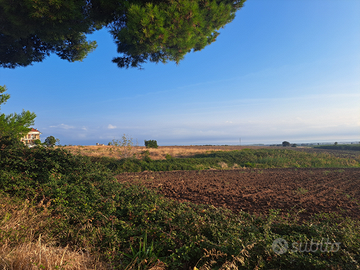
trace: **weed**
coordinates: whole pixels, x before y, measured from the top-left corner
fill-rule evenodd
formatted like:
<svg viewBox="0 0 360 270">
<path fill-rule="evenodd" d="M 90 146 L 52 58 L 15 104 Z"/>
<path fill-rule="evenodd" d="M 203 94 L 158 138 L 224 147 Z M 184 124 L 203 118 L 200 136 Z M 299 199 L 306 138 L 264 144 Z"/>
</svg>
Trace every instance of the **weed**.
<svg viewBox="0 0 360 270">
<path fill-rule="evenodd" d="M 120 253 L 122 254 L 131 260 L 130 264 L 126 267 L 126 270 L 131 269 L 136 269 L 140 270 L 143 269 L 147 269 L 153 266 L 158 263 L 159 260 L 155 253 L 154 248 L 154 241 L 151 242 L 151 245 L 148 245 L 147 238 L 147 233 L 145 232 L 143 236 L 139 238 L 139 246 L 137 251 L 131 244 L 130 246 L 131 254 L 129 254 L 122 252 Z"/>
<path fill-rule="evenodd" d="M 134 147 L 133 138 L 125 134 L 123 134 L 120 140 L 113 139 L 111 145 L 120 148 L 118 151 L 120 155 L 121 158 L 129 158 L 134 156 Z"/>
<path fill-rule="evenodd" d="M 307 193 L 309 191 L 304 188 L 300 187 L 294 192 L 297 194 L 303 195 Z"/>
<path fill-rule="evenodd" d="M 141 154 L 143 158 L 146 157 L 150 157 L 150 151 L 148 150 L 144 150 L 146 151 L 142 151 Z"/>
<path fill-rule="evenodd" d="M 227 163 L 223 162 L 219 162 L 218 165 L 223 169 L 229 168 L 228 167 Z"/>
</svg>

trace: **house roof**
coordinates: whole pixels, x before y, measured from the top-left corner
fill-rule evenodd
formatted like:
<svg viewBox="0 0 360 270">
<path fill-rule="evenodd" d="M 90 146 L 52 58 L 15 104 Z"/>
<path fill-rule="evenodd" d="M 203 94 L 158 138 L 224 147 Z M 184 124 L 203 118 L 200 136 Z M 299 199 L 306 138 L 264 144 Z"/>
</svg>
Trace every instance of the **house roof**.
<svg viewBox="0 0 360 270">
<path fill-rule="evenodd" d="M 27 133 L 37 133 L 41 134 L 40 131 L 36 130 L 38 129 L 31 128 L 31 130 Z"/>
</svg>

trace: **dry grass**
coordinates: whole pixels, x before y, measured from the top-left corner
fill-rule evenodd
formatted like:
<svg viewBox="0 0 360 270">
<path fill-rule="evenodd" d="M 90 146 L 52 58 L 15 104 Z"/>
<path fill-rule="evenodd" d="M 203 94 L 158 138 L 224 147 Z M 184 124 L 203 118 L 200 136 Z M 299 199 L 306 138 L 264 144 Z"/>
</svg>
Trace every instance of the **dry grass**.
<svg viewBox="0 0 360 270">
<path fill-rule="evenodd" d="M 71 251 L 66 247 L 62 248 L 50 246 L 41 243 L 40 238 L 38 242 L 29 242 L 18 245 L 11 248 L 7 245 L 3 245 L 0 251 L 0 269 L 9 270 L 15 270 L 56 269 L 70 270 L 93 269 L 106 269 L 100 262 L 96 262 L 87 254 L 82 254 L 77 252 Z"/>
<path fill-rule="evenodd" d="M 165 159 L 167 153 L 173 157 L 188 157 L 197 154 L 208 153 L 214 151 L 227 151 L 240 150 L 245 148 L 250 149 L 256 149 L 269 148 L 271 147 L 257 146 L 161 146 L 156 149 L 143 147 L 139 146 L 132 147 L 132 152 L 136 158 L 141 158 L 144 151 L 149 151 L 151 159 L 156 160 L 161 160 Z M 66 146 L 65 149 L 68 150 L 74 154 L 79 154 L 89 156 L 98 157 L 103 156 L 115 158 L 121 158 L 121 147 L 109 146 Z"/>
<path fill-rule="evenodd" d="M 228 167 L 227 163 L 223 162 L 219 162 L 218 165 L 223 169 L 229 168 Z"/>
<path fill-rule="evenodd" d="M 238 265 L 240 265 L 244 266 L 246 261 L 250 256 L 249 250 L 250 250 L 254 247 L 256 243 L 252 243 L 254 244 L 247 245 L 237 256 L 232 255 L 232 256 L 231 260 L 228 260 L 220 266 L 219 270 L 237 270 L 239 269 Z M 228 256 L 228 255 L 222 252 L 215 249 L 208 250 L 204 249 L 205 253 L 202 258 L 198 261 L 198 263 L 202 260 L 206 259 L 206 263 L 202 266 L 200 268 L 194 267 L 194 270 L 210 270 L 214 268 L 213 266 L 219 262 L 216 261 L 220 258 L 223 258 Z M 259 268 L 254 268 L 257 269 Z"/>
<path fill-rule="evenodd" d="M 64 248 L 56 246 L 57 240 L 51 237 L 47 230 L 53 226 L 53 218 L 48 208 L 50 203 L 45 204 L 41 203 L 36 206 L 32 205 L 27 201 L 22 202 L 16 201 L 8 197 L 1 195 L 0 198 L 0 270 L 19 270 L 42 269 L 61 269 L 65 270 L 96 269 L 107 269 L 104 264 L 96 260 L 91 255 L 73 251 L 68 245 Z"/>
</svg>

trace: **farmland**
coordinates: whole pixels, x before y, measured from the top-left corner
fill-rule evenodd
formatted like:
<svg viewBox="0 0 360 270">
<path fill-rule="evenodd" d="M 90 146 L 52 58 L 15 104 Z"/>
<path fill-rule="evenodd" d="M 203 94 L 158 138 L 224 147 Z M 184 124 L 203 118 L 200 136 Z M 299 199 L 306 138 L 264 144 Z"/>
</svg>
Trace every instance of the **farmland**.
<svg viewBox="0 0 360 270">
<path fill-rule="evenodd" d="M 120 158 L 124 150 L 120 147 L 93 147 L 39 148 L 27 149 L 19 142 L 3 137 L 0 142 L 1 151 L 0 168 L 0 202 L 2 206 L 0 213 L 0 266 L 4 269 L 19 269 L 16 265 L 28 265 L 30 269 L 163 269 L 358 269 L 360 258 L 360 210 L 359 206 L 360 182 L 359 156 L 357 151 L 331 152 L 321 149 L 296 149 L 245 147 L 182 147 L 150 149 L 138 148 L 127 149 L 131 154 L 131 158 Z M 276 253 L 272 243 L 281 237 L 290 243 L 307 243 L 326 240 L 333 243 L 342 243 L 338 251 L 332 252 L 315 251 Z"/>
<path fill-rule="evenodd" d="M 231 170 L 189 171 L 124 173 L 115 177 L 121 182 L 142 184 L 149 188 L 157 191 L 168 198 L 183 202 L 190 202 L 198 204 L 208 204 L 218 207 L 222 207 L 230 209 L 234 212 L 244 211 L 248 213 L 267 216 L 271 209 L 281 209 L 281 214 L 285 215 L 290 212 L 294 213 L 301 219 L 308 218 L 321 212 L 334 213 L 355 218 L 360 220 L 360 169 L 305 169 L 253 169 Z"/>
</svg>

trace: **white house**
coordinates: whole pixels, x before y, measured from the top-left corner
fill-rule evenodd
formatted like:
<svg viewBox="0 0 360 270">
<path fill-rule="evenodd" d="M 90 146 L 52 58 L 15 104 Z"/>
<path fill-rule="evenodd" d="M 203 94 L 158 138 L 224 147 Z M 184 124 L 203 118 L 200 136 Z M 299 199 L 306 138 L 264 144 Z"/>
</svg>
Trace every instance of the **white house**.
<svg viewBox="0 0 360 270">
<path fill-rule="evenodd" d="M 32 128 L 28 133 L 27 135 L 26 135 L 22 138 L 21 139 L 22 142 L 24 142 L 24 144 L 29 145 L 34 144 L 34 141 L 38 139 L 39 140 L 40 140 L 40 136 L 41 132 L 36 129 Z"/>
</svg>

